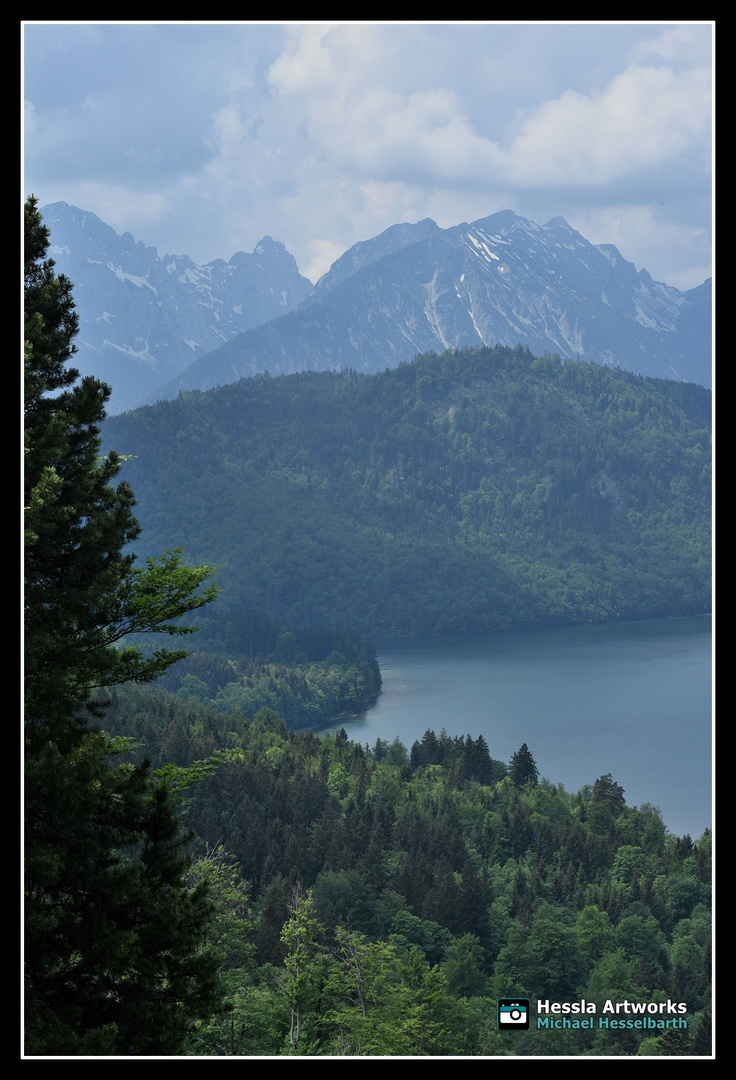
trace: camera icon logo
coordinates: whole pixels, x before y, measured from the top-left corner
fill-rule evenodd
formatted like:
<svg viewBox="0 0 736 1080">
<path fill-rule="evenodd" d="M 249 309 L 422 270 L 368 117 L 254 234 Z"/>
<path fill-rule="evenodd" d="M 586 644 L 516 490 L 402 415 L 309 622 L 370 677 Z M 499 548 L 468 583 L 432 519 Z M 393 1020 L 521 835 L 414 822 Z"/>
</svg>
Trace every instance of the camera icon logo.
<svg viewBox="0 0 736 1080">
<path fill-rule="evenodd" d="M 506 998 L 498 1000 L 498 1030 L 529 1030 L 529 1000 L 520 998 Z"/>
</svg>

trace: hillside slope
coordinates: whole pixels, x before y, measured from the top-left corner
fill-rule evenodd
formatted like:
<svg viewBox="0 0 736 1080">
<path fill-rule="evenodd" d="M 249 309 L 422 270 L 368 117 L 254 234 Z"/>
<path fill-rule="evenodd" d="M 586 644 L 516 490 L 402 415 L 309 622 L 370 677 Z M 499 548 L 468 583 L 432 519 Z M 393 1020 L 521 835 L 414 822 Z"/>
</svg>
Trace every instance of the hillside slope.
<svg viewBox="0 0 736 1080">
<path fill-rule="evenodd" d="M 306 373 L 274 378 L 264 375 L 202 394 L 193 393 L 107 421 L 105 438 L 122 453 L 136 455 L 126 468 L 137 495 L 145 539 L 151 550 L 181 542 L 194 559 L 221 564 L 222 604 L 242 605 L 294 624 L 346 625 L 366 633 L 475 632 L 703 612 L 710 605 L 710 393 L 699 386 L 644 378 L 618 370 L 500 347 L 424 356 L 379 375 Z"/>
</svg>

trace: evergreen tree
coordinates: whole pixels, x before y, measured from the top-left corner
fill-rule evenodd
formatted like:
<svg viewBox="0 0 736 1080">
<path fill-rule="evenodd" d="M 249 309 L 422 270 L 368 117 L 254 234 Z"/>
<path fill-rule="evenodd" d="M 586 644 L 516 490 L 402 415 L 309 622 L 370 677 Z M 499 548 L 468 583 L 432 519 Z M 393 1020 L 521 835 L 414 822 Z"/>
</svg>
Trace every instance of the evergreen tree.
<svg viewBox="0 0 736 1080">
<path fill-rule="evenodd" d="M 65 739 L 70 735 L 69 712 L 77 714 L 84 727 L 83 710 L 99 711 L 92 701 L 94 689 L 128 681 L 151 681 L 185 653 L 160 649 L 145 659 L 137 647 L 117 647 L 129 634 L 155 632 L 184 635 L 192 630 L 177 623 L 182 615 L 209 602 L 216 595 L 214 585 L 199 591 L 211 573 L 208 567 L 183 568 L 177 551 L 147 561 L 146 570 L 134 566 L 135 556 L 125 549 L 141 530 L 133 514 L 134 494 L 126 482 L 113 486 L 122 458 L 114 451 L 101 459 L 99 427 L 111 389 L 91 376 L 78 381 L 78 372 L 65 366 L 74 352 L 73 338 L 77 327 L 68 279 L 54 276 L 53 260 L 44 258 L 50 237 L 32 197 L 25 206 L 25 321 L 26 345 L 25 452 L 25 615 L 27 732 L 34 746 L 43 745 L 48 737 Z"/>
<path fill-rule="evenodd" d="M 150 767 L 116 763 L 128 744 L 108 738 L 94 723 L 105 714 L 101 689 L 127 681 L 150 682 L 183 653 L 159 648 L 146 658 L 136 646 L 120 646 L 127 634 L 143 632 L 188 633 L 178 619 L 213 598 L 209 568 L 182 568 L 178 552 L 168 553 L 139 570 L 125 547 L 138 535 L 133 493 L 126 483 L 112 484 L 122 461 L 115 452 L 101 458 L 99 430 L 110 388 L 69 368 L 77 324 L 69 280 L 56 276 L 47 256 L 49 236 L 33 196 L 25 204 L 25 595 L 26 1051 L 32 1054 L 134 1054 L 175 1052 L 193 1018 L 209 1012 L 217 998 L 218 953 L 201 945 L 209 909 L 204 888 L 186 888 L 186 837 L 177 815 L 176 782 L 151 776 Z"/>
<path fill-rule="evenodd" d="M 619 815 L 625 806 L 624 790 L 618 783 L 614 781 L 610 773 L 602 776 L 596 781 L 593 787 L 592 798 L 594 802 L 607 806 L 615 817 Z"/>
<path fill-rule="evenodd" d="M 524 743 L 516 753 L 512 756 L 509 773 L 512 780 L 517 787 L 522 787 L 527 781 L 535 785 L 538 781 L 538 771 L 536 763 L 526 743 Z"/>
<path fill-rule="evenodd" d="M 203 946 L 211 909 L 205 884 L 189 891 L 184 881 L 189 862 L 184 848 L 189 836 L 183 831 L 169 786 L 151 776 L 149 766 L 112 765 L 109 758 L 125 748 L 100 732 L 89 731 L 67 755 L 51 743 L 28 766 L 26 788 L 26 1054 L 176 1054 L 194 1019 L 209 1016 L 219 999 L 218 981 L 221 953 Z"/>
</svg>

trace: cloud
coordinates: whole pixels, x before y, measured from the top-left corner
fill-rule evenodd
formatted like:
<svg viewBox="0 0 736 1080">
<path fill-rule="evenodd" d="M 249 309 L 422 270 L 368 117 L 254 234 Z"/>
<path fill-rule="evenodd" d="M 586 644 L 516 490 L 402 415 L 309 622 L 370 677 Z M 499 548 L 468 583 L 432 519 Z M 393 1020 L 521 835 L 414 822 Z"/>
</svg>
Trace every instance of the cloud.
<svg viewBox="0 0 736 1080">
<path fill-rule="evenodd" d="M 431 216 L 443 226 L 480 217 L 507 207 L 541 222 L 557 214 L 600 221 L 652 206 L 663 237 L 671 236 L 673 254 L 684 239 L 682 226 L 707 237 L 710 221 L 710 26 L 704 25 L 346 24 L 297 25 L 67 25 L 27 27 L 27 179 L 44 203 L 61 197 L 93 211 L 129 231 L 169 253 L 185 252 L 201 262 L 252 247 L 266 232 L 285 243 L 312 278 L 328 268 L 324 260 L 396 222 Z M 671 264 L 667 259 L 650 268 L 661 278 Z M 701 244 L 691 265 L 703 266 Z"/>
<path fill-rule="evenodd" d="M 277 92 L 287 96 L 301 95 L 307 92 L 312 95 L 325 85 L 334 86 L 334 72 L 330 50 L 325 39 L 331 31 L 331 25 L 310 25 L 305 27 L 295 28 L 289 31 L 289 40 L 283 53 L 268 68 L 268 81 Z M 349 32 L 342 35 L 345 42 L 349 42 Z"/>
<path fill-rule="evenodd" d="M 528 121 L 509 152 L 509 164 L 515 181 L 527 185 L 552 184 L 606 184 L 630 172 L 665 164 L 688 149 L 704 154 L 708 143 L 711 87 L 709 71 L 699 67 L 678 76 L 671 68 L 635 66 L 615 77 L 603 91 L 586 94 L 568 90 L 558 100 L 543 103 Z"/>
<path fill-rule="evenodd" d="M 689 68 L 696 66 L 709 68 L 712 61 L 712 47 L 709 23 L 677 26 L 668 29 L 654 37 L 638 43 L 632 51 L 632 59 L 638 62 L 643 62 L 660 59 Z"/>
<path fill-rule="evenodd" d="M 293 32 L 286 52 L 270 66 L 267 80 L 281 112 L 289 116 L 294 135 L 303 132 L 309 141 L 312 156 L 360 181 L 399 180 L 410 183 L 420 176 L 431 182 L 466 175 L 469 170 L 476 176 L 494 160 L 494 145 L 476 133 L 453 88 L 441 85 L 405 92 L 395 86 L 405 78 L 386 62 L 383 46 L 387 28 L 345 27 L 309 27 Z"/>
<path fill-rule="evenodd" d="M 689 151 L 708 162 L 712 79 L 706 63 L 683 64 L 693 35 L 686 30 L 668 32 L 645 42 L 633 52 L 638 56 L 678 57 L 678 70 L 668 64 L 642 64 L 636 59 L 602 86 L 583 91 L 567 87 L 557 96 L 529 106 L 515 136 L 509 140 L 491 139 L 470 119 L 470 110 L 453 87 L 442 85 L 442 70 L 437 73 L 433 87 L 398 92 L 396 71 L 376 61 L 386 28 L 308 26 L 292 30 L 286 50 L 268 69 L 268 83 L 281 112 L 288 116 L 295 145 L 301 133 L 310 146 L 309 159 L 364 184 L 379 181 L 466 189 L 475 184 L 501 182 L 518 187 L 605 185 L 670 162 Z M 694 50 L 700 62 L 705 49 Z"/>
</svg>

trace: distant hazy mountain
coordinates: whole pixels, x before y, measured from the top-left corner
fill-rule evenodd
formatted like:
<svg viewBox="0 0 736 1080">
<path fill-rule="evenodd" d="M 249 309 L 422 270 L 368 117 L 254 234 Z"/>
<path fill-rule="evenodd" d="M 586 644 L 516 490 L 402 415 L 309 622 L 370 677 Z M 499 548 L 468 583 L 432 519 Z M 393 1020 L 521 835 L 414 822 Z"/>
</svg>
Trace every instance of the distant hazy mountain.
<svg viewBox="0 0 736 1080">
<path fill-rule="evenodd" d="M 50 253 L 59 271 L 70 278 L 80 323 L 75 364 L 85 374 L 95 374 L 113 387 L 110 413 L 136 406 L 198 358 L 244 331 L 295 309 L 311 290 L 311 283 L 299 274 L 295 259 L 282 244 L 264 236 L 251 254 L 237 252 L 227 263 L 222 258 L 200 267 L 185 255 L 160 257 L 154 247 L 147 247 L 127 232 L 121 236 L 91 213 L 61 202 L 42 207 L 44 221 L 51 231 Z"/>
<path fill-rule="evenodd" d="M 216 351 L 193 362 L 189 368 L 154 396 L 173 397 L 182 389 L 205 389 L 265 370 L 275 373 L 344 368 L 373 373 L 412 359 L 418 353 L 485 344 L 527 345 L 536 355 L 548 351 L 654 376 L 711 385 L 711 283 L 686 292 L 653 280 L 646 270 L 638 271 L 611 245 L 594 246 L 559 217 L 541 227 L 507 210 L 478 221 L 443 230 L 429 219 L 414 225 L 396 225 L 370 241 L 359 243 L 343 255 L 303 301 L 298 311 L 233 338 Z"/>
</svg>

